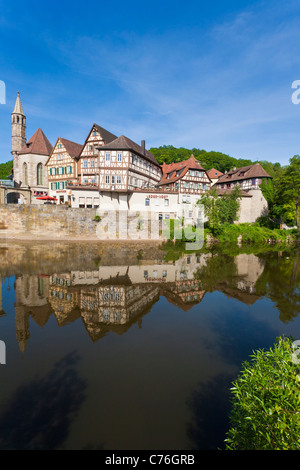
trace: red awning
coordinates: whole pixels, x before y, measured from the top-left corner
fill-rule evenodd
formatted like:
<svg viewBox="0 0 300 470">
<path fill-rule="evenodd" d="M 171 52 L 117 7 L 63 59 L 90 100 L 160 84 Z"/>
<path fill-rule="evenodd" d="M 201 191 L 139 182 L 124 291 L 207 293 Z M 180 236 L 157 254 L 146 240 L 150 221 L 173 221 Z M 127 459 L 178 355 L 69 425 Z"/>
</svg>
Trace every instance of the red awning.
<svg viewBox="0 0 300 470">
<path fill-rule="evenodd" d="M 36 199 L 40 200 L 44 200 L 57 201 L 57 199 L 53 197 L 49 196 L 44 196 L 42 197 L 37 197 Z"/>
</svg>

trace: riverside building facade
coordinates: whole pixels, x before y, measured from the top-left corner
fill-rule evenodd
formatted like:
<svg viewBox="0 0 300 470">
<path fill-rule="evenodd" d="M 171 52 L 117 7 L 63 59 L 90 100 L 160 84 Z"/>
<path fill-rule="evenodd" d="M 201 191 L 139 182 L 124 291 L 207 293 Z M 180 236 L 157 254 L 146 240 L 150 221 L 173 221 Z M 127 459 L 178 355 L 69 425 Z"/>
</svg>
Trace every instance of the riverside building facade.
<svg viewBox="0 0 300 470">
<path fill-rule="evenodd" d="M 78 183 L 78 159 L 82 149 L 82 145 L 60 137 L 57 141 L 49 158 L 46 165 L 48 174 L 49 186 L 49 192 L 50 196 L 56 199 L 58 204 L 63 204 L 67 203 L 71 205 L 71 196 L 66 189 L 69 184 L 74 184 Z"/>
<path fill-rule="evenodd" d="M 50 196 L 55 198 L 57 204 L 66 204 L 71 207 L 81 209 L 98 208 L 102 210 L 112 209 L 116 211 L 137 211 L 155 214 L 157 220 L 183 217 L 188 221 L 196 220 L 199 215 L 197 203 L 203 194 L 210 190 L 212 186 L 216 187 L 221 198 L 225 192 L 231 191 L 237 183 L 242 188 L 241 208 L 238 222 L 252 222 L 268 212 L 268 206 L 260 188 L 262 180 L 271 178 L 259 164 L 232 170 L 224 174 L 214 169 L 207 171 L 193 155 L 185 161 L 160 165 L 152 153 L 146 149 L 146 144 L 144 140 L 139 144 L 123 135 L 119 137 L 94 122 L 84 143 L 77 143 L 58 137 L 54 149 L 41 129 L 38 129 L 30 140 L 26 142 L 26 117 L 18 94 L 12 117 L 13 185 L 18 188 L 19 193 L 8 195 L 9 190 L 0 188 L 0 202 L 6 198 L 6 202 L 16 202 L 28 204 L 43 204 L 37 197 L 42 196 Z"/>
</svg>

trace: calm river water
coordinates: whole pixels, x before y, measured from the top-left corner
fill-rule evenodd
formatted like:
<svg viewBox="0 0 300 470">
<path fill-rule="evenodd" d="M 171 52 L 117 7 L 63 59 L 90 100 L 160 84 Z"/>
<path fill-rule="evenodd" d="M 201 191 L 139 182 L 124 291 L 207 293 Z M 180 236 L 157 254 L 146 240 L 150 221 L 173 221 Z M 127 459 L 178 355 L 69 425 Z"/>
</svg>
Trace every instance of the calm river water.
<svg viewBox="0 0 300 470">
<path fill-rule="evenodd" d="M 0 449 L 54 449 L 167 450 L 216 449 L 223 447 L 230 409 L 229 388 L 239 372 L 242 364 L 256 348 L 271 348 L 279 335 L 289 335 L 300 340 L 300 267 L 300 253 L 292 249 L 288 251 L 229 255 L 222 253 L 184 253 L 160 250 L 157 245 L 48 243 L 12 243 L 0 242 L 0 302 L 0 339 L 6 344 L 6 365 L 0 365 Z"/>
</svg>

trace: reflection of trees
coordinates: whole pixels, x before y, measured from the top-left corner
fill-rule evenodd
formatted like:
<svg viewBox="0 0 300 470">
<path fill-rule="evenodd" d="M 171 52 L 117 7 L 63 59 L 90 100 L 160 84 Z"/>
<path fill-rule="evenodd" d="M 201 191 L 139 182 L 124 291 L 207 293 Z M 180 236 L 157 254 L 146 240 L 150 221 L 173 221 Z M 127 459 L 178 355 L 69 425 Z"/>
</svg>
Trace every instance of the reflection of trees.
<svg viewBox="0 0 300 470">
<path fill-rule="evenodd" d="M 79 375 L 76 369 L 78 358 L 74 352 L 66 356 L 54 366 L 52 370 L 42 379 L 37 378 L 19 388 L 13 397 L 0 418 L 0 448 L 10 450 L 14 449 L 21 450 L 32 450 L 55 449 L 60 448 L 68 436 L 71 424 L 75 414 L 79 409 L 85 397 L 86 382 Z"/>
<path fill-rule="evenodd" d="M 300 252 L 298 249 L 296 252 L 287 254 L 275 253 L 269 254 L 265 257 L 266 262 L 264 271 L 256 283 L 256 291 L 258 295 L 264 295 L 274 302 L 280 313 L 279 317 L 282 322 L 288 322 L 293 320 L 300 312 L 300 294 L 299 290 L 300 284 Z"/>
<path fill-rule="evenodd" d="M 202 281 L 203 288 L 207 291 L 211 292 L 215 290 L 218 284 L 226 283 L 226 285 L 233 285 L 233 281 L 235 281 L 237 276 L 237 267 L 235 263 L 235 258 L 231 256 L 227 255 L 219 254 L 213 254 L 207 261 L 206 265 L 200 268 L 198 268 L 194 274 L 194 278 Z"/>
<path fill-rule="evenodd" d="M 209 382 L 201 385 L 198 390 L 194 391 L 188 403 L 193 415 L 194 421 L 188 424 L 188 435 L 191 441 L 191 446 L 193 450 L 216 450 L 224 447 L 224 443 L 225 435 L 228 429 L 229 422 L 228 418 L 230 409 L 230 393 L 231 377 L 224 375 L 219 375 Z"/>
</svg>

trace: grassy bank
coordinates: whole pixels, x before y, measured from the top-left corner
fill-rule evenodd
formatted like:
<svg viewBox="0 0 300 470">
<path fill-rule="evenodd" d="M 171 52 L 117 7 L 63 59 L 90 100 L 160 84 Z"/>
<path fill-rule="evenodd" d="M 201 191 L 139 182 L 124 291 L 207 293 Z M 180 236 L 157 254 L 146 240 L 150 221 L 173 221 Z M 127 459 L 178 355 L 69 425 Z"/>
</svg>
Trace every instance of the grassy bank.
<svg viewBox="0 0 300 470">
<path fill-rule="evenodd" d="M 293 229 L 289 230 L 273 229 L 261 226 L 257 223 L 251 224 L 226 224 L 219 226 L 217 230 L 213 231 L 208 228 L 205 229 L 205 238 L 206 244 L 214 243 L 230 245 L 238 244 L 243 245 L 288 245 L 296 243 L 300 240 L 299 230 Z"/>
</svg>

